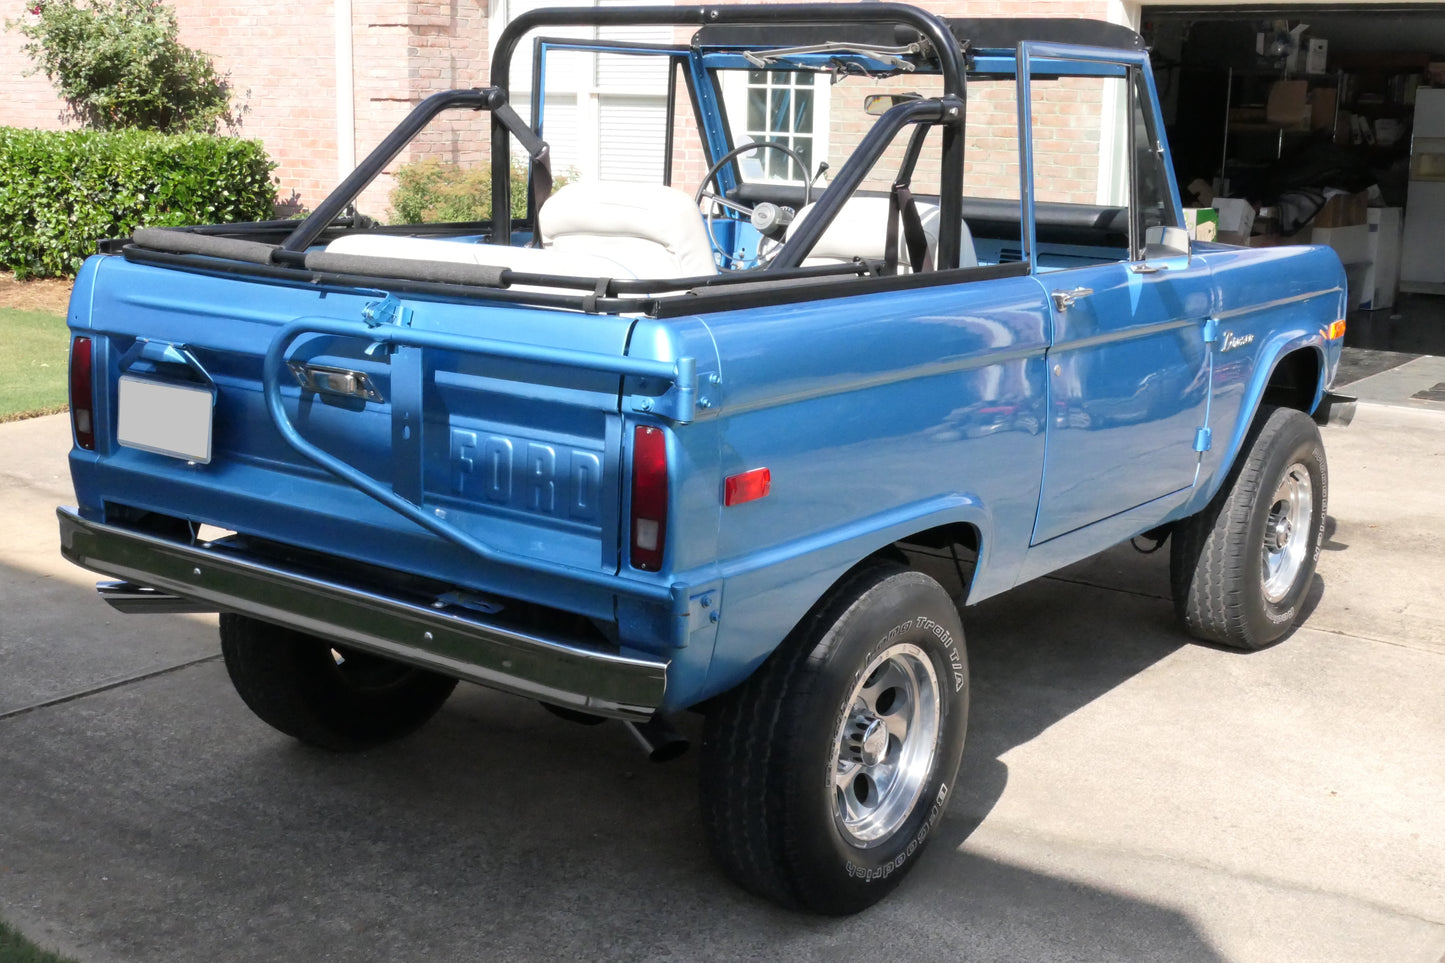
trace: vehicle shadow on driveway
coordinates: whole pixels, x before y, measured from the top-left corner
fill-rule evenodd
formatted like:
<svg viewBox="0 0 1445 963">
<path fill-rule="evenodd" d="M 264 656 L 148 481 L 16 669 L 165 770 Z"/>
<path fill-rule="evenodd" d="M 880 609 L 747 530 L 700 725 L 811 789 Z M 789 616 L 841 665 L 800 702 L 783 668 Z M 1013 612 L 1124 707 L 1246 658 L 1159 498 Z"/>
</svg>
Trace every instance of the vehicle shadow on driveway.
<svg viewBox="0 0 1445 963">
<path fill-rule="evenodd" d="M 972 727 L 958 794 L 928 856 L 895 895 L 868 912 L 838 921 L 778 910 L 737 890 L 715 869 L 703 843 L 696 796 L 698 754 L 664 765 L 648 764 L 618 725 L 579 728 L 524 700 L 464 685 L 431 724 L 409 740 L 358 755 L 335 755 L 303 747 L 258 722 L 239 702 L 219 662 L 206 662 L 0 722 L 0 909 L 31 935 L 85 960 L 461 960 L 480 959 L 676 960 L 741 958 L 834 959 L 868 949 L 907 959 L 1218 960 L 1192 921 L 1171 908 L 975 851 L 966 841 L 1005 792 L 1008 770 L 1001 757 L 1186 644 L 1161 600 L 1051 579 L 966 610 L 974 684 Z M 146 619 L 119 619 L 117 629 L 143 638 Z"/>
</svg>

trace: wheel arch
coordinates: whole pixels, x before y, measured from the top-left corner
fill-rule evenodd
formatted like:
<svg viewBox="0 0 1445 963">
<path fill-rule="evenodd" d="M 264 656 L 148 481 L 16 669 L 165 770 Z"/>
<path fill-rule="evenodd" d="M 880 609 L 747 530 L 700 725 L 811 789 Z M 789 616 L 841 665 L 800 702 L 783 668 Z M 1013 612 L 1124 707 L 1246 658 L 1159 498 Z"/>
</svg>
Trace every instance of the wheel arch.
<svg viewBox="0 0 1445 963">
<path fill-rule="evenodd" d="M 970 587 L 989 563 L 989 515 L 979 501 L 971 496 L 951 495 L 906 507 L 869 520 L 864 530 L 849 531 L 846 538 L 823 537 L 783 550 L 758 555 L 724 575 L 724 609 L 704 679 L 686 693 L 675 693 L 679 706 L 704 701 L 737 686 L 750 676 L 798 625 L 831 600 L 840 587 L 865 568 L 884 560 L 918 570 L 911 557 L 921 549 L 937 553 L 938 564 L 944 564 L 944 552 L 954 545 L 964 546 L 971 558 Z M 750 601 L 741 607 L 729 601 L 742 598 Z"/>
<path fill-rule="evenodd" d="M 1207 482 L 1202 480 L 1194 496 L 1180 514 L 1180 518 L 1202 509 L 1219 489 L 1237 459 L 1249 432 L 1265 410 L 1276 407 L 1290 407 L 1311 415 L 1326 392 L 1327 360 L 1321 333 L 1302 334 L 1297 330 L 1264 345 L 1259 354 L 1261 360 L 1248 384 L 1239 414 L 1235 421 L 1226 447 L 1222 449 L 1212 477 Z"/>
<path fill-rule="evenodd" d="M 1251 415 L 1251 421 L 1259 416 L 1261 406 L 1290 407 L 1311 415 L 1324 391 L 1325 358 L 1319 347 L 1314 345 L 1301 345 L 1279 355 L 1271 369 L 1263 390 Z"/>
</svg>

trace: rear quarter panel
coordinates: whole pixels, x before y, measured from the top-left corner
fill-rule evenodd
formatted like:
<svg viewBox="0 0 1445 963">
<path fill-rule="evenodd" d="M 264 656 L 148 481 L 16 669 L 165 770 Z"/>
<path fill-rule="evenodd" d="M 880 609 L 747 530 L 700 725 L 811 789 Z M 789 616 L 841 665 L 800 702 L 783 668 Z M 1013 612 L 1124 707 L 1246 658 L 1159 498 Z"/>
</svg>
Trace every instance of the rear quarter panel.
<svg viewBox="0 0 1445 963">
<path fill-rule="evenodd" d="M 720 505 L 722 478 L 765 466 L 773 476 L 770 496 L 720 510 L 715 558 L 726 606 L 703 696 L 733 685 L 760 663 L 835 580 L 862 558 L 901 537 L 946 522 L 969 522 L 982 531 L 981 571 L 1002 582 L 1011 579 L 1025 553 L 1037 505 L 1043 458 L 1048 312 L 1041 288 L 1032 278 L 1018 277 L 705 316 L 717 345 L 721 376 L 713 416 L 721 465 L 710 504 Z M 703 581 L 706 572 L 678 574 L 690 582 Z"/>
</svg>

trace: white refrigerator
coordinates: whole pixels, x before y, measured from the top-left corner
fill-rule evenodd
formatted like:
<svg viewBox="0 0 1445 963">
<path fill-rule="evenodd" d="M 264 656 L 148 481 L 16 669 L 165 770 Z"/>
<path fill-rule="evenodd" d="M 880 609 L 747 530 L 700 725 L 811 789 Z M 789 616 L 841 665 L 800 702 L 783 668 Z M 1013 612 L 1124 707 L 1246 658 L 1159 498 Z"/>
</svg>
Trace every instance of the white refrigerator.
<svg viewBox="0 0 1445 963">
<path fill-rule="evenodd" d="M 1421 88 L 1417 92 L 1411 150 L 1411 160 L 1402 245 L 1400 291 L 1445 294 L 1445 245 L 1439 240 L 1445 229 L 1445 88 Z"/>
</svg>

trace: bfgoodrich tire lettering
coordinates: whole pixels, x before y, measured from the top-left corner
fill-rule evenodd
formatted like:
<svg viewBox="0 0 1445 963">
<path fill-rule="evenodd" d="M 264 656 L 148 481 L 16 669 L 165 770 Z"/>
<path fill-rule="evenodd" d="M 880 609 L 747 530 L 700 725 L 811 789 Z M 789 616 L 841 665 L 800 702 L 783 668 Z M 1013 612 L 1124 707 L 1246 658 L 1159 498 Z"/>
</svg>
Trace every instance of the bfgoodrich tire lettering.
<svg viewBox="0 0 1445 963">
<path fill-rule="evenodd" d="M 1174 532 L 1171 551 L 1171 578 L 1177 614 L 1188 631 L 1205 640 L 1242 649 L 1259 649 L 1286 635 L 1294 625 L 1310 587 L 1324 534 L 1328 500 L 1328 471 L 1323 447 L 1316 424 L 1302 412 L 1287 408 L 1266 408 L 1259 413 L 1231 473 L 1205 511 L 1182 522 Z"/>
<path fill-rule="evenodd" d="M 888 563 L 858 570 L 814 610 L 752 677 L 713 706 L 706 721 L 702 751 L 702 812 L 711 848 L 726 872 L 746 889 L 782 904 L 828 914 L 854 913 L 882 899 L 913 868 L 952 796 L 966 731 L 969 685 L 961 626 L 952 599 L 932 578 Z"/>
<path fill-rule="evenodd" d="M 258 717 L 280 731 L 309 744 L 338 751 L 363 749 L 409 734 L 433 716 L 454 689 L 458 680 L 368 653 L 337 646 L 320 638 L 228 612 L 220 617 L 222 653 L 231 680 L 241 698 Z"/>
</svg>

